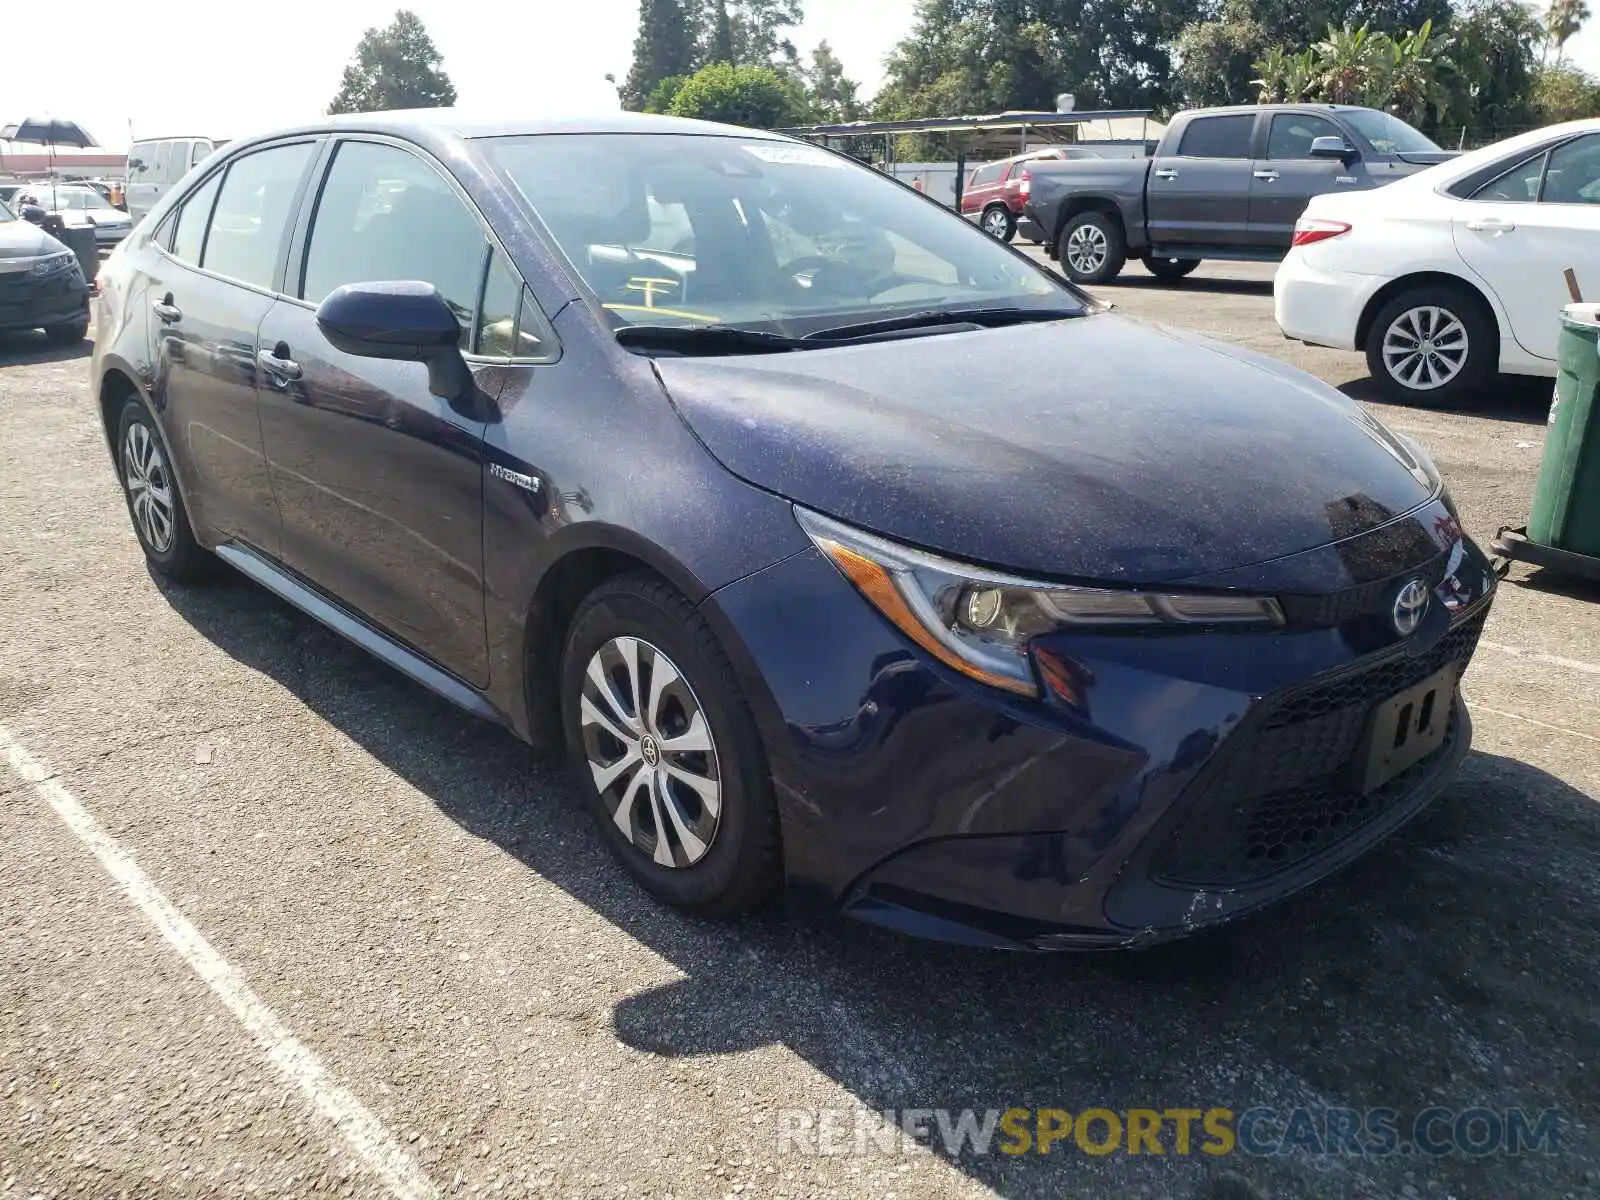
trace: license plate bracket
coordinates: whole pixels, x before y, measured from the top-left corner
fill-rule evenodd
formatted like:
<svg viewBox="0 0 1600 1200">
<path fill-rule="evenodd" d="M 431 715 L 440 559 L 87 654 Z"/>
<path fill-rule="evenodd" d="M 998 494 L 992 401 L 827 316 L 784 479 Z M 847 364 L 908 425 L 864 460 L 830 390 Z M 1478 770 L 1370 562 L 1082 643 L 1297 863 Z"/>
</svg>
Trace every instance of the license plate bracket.
<svg viewBox="0 0 1600 1200">
<path fill-rule="evenodd" d="M 1377 790 L 1437 750 L 1444 743 L 1453 707 L 1458 668 L 1453 664 L 1425 680 L 1389 698 L 1378 706 L 1369 722 L 1360 753 L 1355 757 L 1356 777 L 1354 781 L 1363 794 Z"/>
</svg>

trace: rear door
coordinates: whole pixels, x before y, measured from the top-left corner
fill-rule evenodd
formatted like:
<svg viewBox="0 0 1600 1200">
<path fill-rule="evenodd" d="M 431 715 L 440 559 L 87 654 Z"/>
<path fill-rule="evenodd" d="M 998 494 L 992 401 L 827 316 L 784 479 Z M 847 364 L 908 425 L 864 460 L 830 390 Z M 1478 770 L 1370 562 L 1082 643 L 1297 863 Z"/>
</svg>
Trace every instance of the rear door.
<svg viewBox="0 0 1600 1200">
<path fill-rule="evenodd" d="M 1586 285 L 1600 260 L 1600 132 L 1572 139 L 1518 165 L 1480 188 L 1470 199 L 1457 204 L 1451 227 L 1456 248 L 1465 263 L 1498 295 L 1520 347 L 1540 359 L 1555 361 L 1560 330 L 1559 312 L 1569 301 L 1563 271 L 1572 266 Z"/>
<path fill-rule="evenodd" d="M 416 279 L 433 284 L 462 321 L 462 350 L 472 356 L 514 324 L 523 287 L 490 241 L 480 217 L 443 170 L 409 147 L 386 140 L 348 139 L 337 145 L 310 216 L 299 277 L 261 325 L 258 348 L 269 368 L 262 383 L 261 423 L 275 491 L 283 514 L 283 559 L 293 570 L 460 679 L 479 687 L 488 682 L 482 566 L 484 416 L 431 394 L 425 365 L 350 356 L 330 345 L 317 326 L 315 305 L 344 283 Z"/>
<path fill-rule="evenodd" d="M 1254 112 L 1200 116 L 1188 120 L 1175 154 L 1154 159 L 1148 176 L 1146 195 L 1147 226 L 1151 242 L 1162 247 L 1190 245 L 1234 246 L 1248 244 L 1253 137 L 1257 116 Z"/>
<path fill-rule="evenodd" d="M 1358 157 L 1351 161 L 1311 158 L 1311 142 L 1318 137 L 1336 137 L 1352 145 L 1344 130 L 1325 116 L 1313 113 L 1275 112 L 1270 114 L 1262 154 L 1254 160 L 1250 187 L 1249 218 L 1251 244 L 1287 250 L 1291 243 L 1295 224 L 1313 196 L 1335 191 L 1373 187 L 1368 171 Z"/>
<path fill-rule="evenodd" d="M 239 540 L 276 555 L 280 525 L 264 457 L 257 408 L 256 336 L 260 323 L 271 307 L 295 202 L 316 150 L 316 142 L 304 139 L 254 151 L 236 159 L 192 190 L 174 216 L 164 223 L 148 282 L 156 398 L 164 412 L 166 429 L 189 466 L 190 500 L 198 519 L 222 540 Z"/>
</svg>

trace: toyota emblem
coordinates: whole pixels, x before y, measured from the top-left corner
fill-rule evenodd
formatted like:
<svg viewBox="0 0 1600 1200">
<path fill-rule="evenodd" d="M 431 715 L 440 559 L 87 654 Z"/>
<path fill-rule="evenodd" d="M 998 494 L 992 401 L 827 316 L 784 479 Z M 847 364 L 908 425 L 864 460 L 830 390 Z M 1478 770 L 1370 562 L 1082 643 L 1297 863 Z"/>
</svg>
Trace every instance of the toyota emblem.
<svg viewBox="0 0 1600 1200">
<path fill-rule="evenodd" d="M 1402 637 L 1409 636 L 1417 629 L 1428 609 L 1430 597 L 1426 584 L 1420 579 L 1412 579 L 1401 588 L 1396 597 L 1393 608 L 1392 617 L 1395 630 Z"/>
</svg>

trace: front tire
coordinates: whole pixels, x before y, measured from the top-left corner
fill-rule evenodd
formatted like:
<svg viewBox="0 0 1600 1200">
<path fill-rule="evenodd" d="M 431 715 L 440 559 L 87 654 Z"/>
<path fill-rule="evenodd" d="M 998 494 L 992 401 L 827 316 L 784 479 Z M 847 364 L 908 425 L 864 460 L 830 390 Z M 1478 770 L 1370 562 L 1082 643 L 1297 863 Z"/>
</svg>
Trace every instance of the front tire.
<svg viewBox="0 0 1600 1200">
<path fill-rule="evenodd" d="M 565 738 L 577 783 L 609 849 L 635 880 L 660 901 L 707 916 L 734 916 L 762 904 L 781 884 L 781 857 L 776 802 L 757 728 L 732 667 L 704 617 L 667 583 L 649 575 L 629 575 L 604 583 L 582 603 L 567 637 L 560 674 Z"/>
<path fill-rule="evenodd" d="M 1082 284 L 1106 283 L 1116 278 L 1126 263 L 1126 244 L 1123 230 L 1119 219 L 1102 212 L 1092 211 L 1079 214 L 1071 219 L 1062 230 L 1058 242 L 1058 261 L 1064 273 L 1074 282 Z"/>
<path fill-rule="evenodd" d="M 993 205 L 984 211 L 980 220 L 980 228 L 1005 244 L 1011 242 L 1015 235 L 1017 223 L 1014 215 L 1004 205 Z"/>
<path fill-rule="evenodd" d="M 1459 288 L 1442 285 L 1426 285 L 1398 293 L 1379 310 L 1369 326 L 1365 348 L 1370 374 L 1386 397 L 1409 404 L 1429 406 L 1451 406 L 1484 386 L 1497 364 L 1496 333 L 1492 319 L 1477 298 Z"/>
<path fill-rule="evenodd" d="M 158 429 L 145 406 L 136 398 L 131 398 L 123 405 L 117 427 L 118 469 L 134 529 L 152 571 L 178 582 L 202 576 L 211 565 L 210 555 L 195 540 L 179 488 Z"/>
<path fill-rule="evenodd" d="M 1164 257 L 1151 257 L 1144 260 L 1147 270 L 1156 278 L 1165 281 L 1176 281 L 1188 276 L 1201 265 L 1201 260 Z"/>
</svg>

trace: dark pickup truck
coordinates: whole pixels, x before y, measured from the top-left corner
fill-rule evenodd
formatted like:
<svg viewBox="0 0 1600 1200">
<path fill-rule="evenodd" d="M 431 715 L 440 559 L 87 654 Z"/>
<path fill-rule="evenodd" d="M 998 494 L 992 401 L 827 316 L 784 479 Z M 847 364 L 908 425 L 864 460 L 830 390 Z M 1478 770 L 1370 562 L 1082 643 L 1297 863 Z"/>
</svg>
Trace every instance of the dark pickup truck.
<svg viewBox="0 0 1600 1200">
<path fill-rule="evenodd" d="M 1307 104 L 1199 109 L 1175 115 L 1151 158 L 1044 162 L 1030 167 L 1031 189 L 1025 213 L 1045 233 L 1045 243 L 1067 277 L 1079 283 L 1104 283 L 1116 277 L 1129 257 L 1138 257 L 1160 278 L 1181 279 L 1207 258 L 1275 261 L 1289 250 L 1296 222 L 1314 194 L 1378 187 L 1452 157 L 1411 126 L 1388 114 L 1362 107 Z"/>
</svg>

